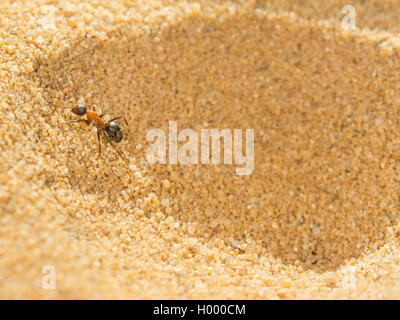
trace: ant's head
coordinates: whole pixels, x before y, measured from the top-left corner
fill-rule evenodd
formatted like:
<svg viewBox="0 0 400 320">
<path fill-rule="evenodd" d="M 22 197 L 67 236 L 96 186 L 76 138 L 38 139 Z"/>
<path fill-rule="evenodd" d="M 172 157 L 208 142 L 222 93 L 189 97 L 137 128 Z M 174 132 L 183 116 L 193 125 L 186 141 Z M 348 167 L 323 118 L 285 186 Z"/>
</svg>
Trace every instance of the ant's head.
<svg viewBox="0 0 400 320">
<path fill-rule="evenodd" d="M 117 123 L 112 121 L 108 123 L 105 130 L 110 139 L 115 142 L 119 142 L 122 140 L 123 136 L 122 130 L 121 126 Z"/>
<path fill-rule="evenodd" d="M 77 105 L 74 109 L 73 107 L 72 112 L 76 114 L 76 115 L 83 116 L 86 114 L 87 110 L 87 108 L 85 104 L 81 104 Z"/>
</svg>

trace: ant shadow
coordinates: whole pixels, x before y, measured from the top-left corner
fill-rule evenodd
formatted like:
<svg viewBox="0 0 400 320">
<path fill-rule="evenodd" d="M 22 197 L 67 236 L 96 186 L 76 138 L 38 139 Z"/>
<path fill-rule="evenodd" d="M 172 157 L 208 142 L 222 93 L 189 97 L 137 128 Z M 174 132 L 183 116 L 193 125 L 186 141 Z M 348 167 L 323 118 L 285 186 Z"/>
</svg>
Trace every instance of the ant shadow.
<svg viewBox="0 0 400 320">
<path fill-rule="evenodd" d="M 101 95 L 108 113 L 126 115 L 132 129 L 126 133 L 123 153 L 143 164 L 153 182 L 141 185 L 135 199 L 152 192 L 170 200 L 173 215 L 182 221 L 196 224 L 196 235 L 208 239 L 220 238 L 228 242 L 232 237 L 238 244 L 252 238 L 262 245 L 268 253 L 288 264 L 319 272 L 336 269 L 351 259 L 382 246 L 388 239 L 388 229 L 398 223 L 396 208 L 398 201 L 399 182 L 393 172 L 393 163 L 390 159 L 384 169 L 378 165 L 382 156 L 389 157 L 386 138 L 376 139 L 375 121 L 383 116 L 364 107 L 376 95 L 380 95 L 380 88 L 369 86 L 367 79 L 374 68 L 387 79 L 396 79 L 395 73 L 382 67 L 382 62 L 373 63 L 361 57 L 356 65 L 352 58 L 359 49 L 355 43 L 344 39 L 347 53 L 342 55 L 315 49 L 329 44 L 321 31 L 315 30 L 313 40 L 281 28 L 276 30 L 274 21 L 253 19 L 245 14 L 222 22 L 191 17 L 164 31 L 153 30 L 150 35 L 135 37 L 121 31 L 127 41 L 112 41 L 89 38 L 65 51 L 61 56 L 40 61 L 41 67 L 31 76 L 39 79 L 46 99 L 58 99 L 71 106 L 81 97 L 86 98 Z M 255 168 L 251 176 L 235 176 L 234 165 L 174 165 L 172 171 L 165 165 L 144 165 L 149 144 L 145 135 L 150 128 L 162 128 L 166 133 L 169 120 L 176 120 L 180 129 L 191 128 L 197 131 L 203 128 L 255 128 Z M 74 155 L 69 158 L 73 168 L 68 180 L 71 188 L 84 188 L 83 192 L 93 193 L 113 201 L 128 187 L 138 182 L 127 166 L 117 165 L 111 148 L 103 154 L 104 165 L 95 170 L 98 157 L 95 134 L 88 132 L 81 134 L 74 132 Z M 75 94 L 66 91 L 62 72 L 68 73 Z M 388 105 L 397 98 L 391 92 L 384 96 Z M 167 191 L 160 182 L 167 178 L 172 186 Z M 390 130 L 399 131 L 397 121 Z M 129 185 L 120 180 L 128 177 Z"/>
</svg>

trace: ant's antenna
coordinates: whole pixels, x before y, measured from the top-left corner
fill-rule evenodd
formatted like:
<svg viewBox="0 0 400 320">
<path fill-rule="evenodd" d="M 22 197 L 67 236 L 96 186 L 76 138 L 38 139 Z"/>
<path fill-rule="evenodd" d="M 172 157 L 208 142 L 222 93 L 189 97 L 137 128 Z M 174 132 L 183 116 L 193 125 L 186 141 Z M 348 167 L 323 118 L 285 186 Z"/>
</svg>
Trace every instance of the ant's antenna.
<svg viewBox="0 0 400 320">
<path fill-rule="evenodd" d="M 70 87 L 72 88 L 72 86 L 65 72 L 63 72 L 63 74 L 65 78 L 65 79 Z"/>
</svg>

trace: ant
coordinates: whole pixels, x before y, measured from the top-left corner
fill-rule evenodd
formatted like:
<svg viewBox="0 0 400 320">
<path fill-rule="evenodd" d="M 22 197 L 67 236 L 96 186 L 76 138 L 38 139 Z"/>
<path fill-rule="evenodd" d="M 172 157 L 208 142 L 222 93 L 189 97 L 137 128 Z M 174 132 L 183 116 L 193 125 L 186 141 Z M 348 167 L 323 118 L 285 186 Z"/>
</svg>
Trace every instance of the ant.
<svg viewBox="0 0 400 320">
<path fill-rule="evenodd" d="M 88 125 L 92 124 L 96 126 L 97 130 L 97 134 L 99 145 L 99 153 L 101 156 L 101 135 L 103 135 L 107 142 L 111 144 L 112 146 L 117 152 L 122 159 L 127 162 L 126 158 L 125 158 L 113 143 L 113 142 L 118 143 L 123 139 L 122 127 L 114 120 L 117 120 L 123 118 L 128 127 L 128 123 L 125 116 L 118 116 L 114 118 L 107 122 L 104 122 L 102 118 L 104 116 L 104 112 L 102 102 L 101 107 L 102 111 L 101 116 L 97 114 L 94 108 L 95 105 L 91 104 L 79 104 L 73 107 L 65 106 L 60 106 L 58 105 L 53 107 L 60 107 L 71 110 L 72 113 L 79 116 L 85 116 L 86 114 L 87 119 L 77 119 L 70 122 L 84 122 Z M 66 80 L 70 87 L 72 87 L 66 75 L 64 74 Z M 88 106 L 92 107 L 92 110 L 88 109 Z M 51 105 L 51 103 L 46 103 L 46 105 Z M 54 109 L 51 114 L 56 110 Z"/>
</svg>

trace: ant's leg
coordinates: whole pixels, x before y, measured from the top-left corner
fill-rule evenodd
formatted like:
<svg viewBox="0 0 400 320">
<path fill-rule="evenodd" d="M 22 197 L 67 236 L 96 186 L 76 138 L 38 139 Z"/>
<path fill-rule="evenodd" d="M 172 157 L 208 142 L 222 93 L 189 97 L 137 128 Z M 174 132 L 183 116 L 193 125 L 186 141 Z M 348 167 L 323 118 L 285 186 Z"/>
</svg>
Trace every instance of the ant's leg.
<svg viewBox="0 0 400 320">
<path fill-rule="evenodd" d="M 97 111 L 95 107 L 95 106 L 99 105 L 97 103 L 93 103 L 94 100 L 95 101 L 99 102 L 95 99 L 90 99 L 90 100 L 92 103 L 86 103 L 87 106 L 91 106 L 93 109 L 93 111 L 97 112 Z M 101 114 L 99 117 L 102 118 L 104 115 L 104 109 L 102 99 L 100 100 Z"/>
<path fill-rule="evenodd" d="M 118 119 L 123 118 L 127 126 L 129 126 L 127 121 L 125 117 L 126 116 L 120 116 L 116 117 L 110 120 L 109 122 L 111 122 Z"/>
<path fill-rule="evenodd" d="M 101 131 L 98 127 L 97 132 L 97 134 L 99 146 L 99 153 L 101 157 Z"/>
<path fill-rule="evenodd" d="M 65 72 L 63 72 L 64 77 L 70 87 L 72 88 L 72 86 Z"/>
<path fill-rule="evenodd" d="M 103 134 L 107 141 L 108 142 L 110 143 L 117 152 L 122 159 L 127 162 L 127 159 L 125 158 L 124 157 L 112 142 L 111 139 L 110 139 L 105 131 L 103 131 Z"/>
<path fill-rule="evenodd" d="M 56 108 L 52 103 L 48 102 L 47 102 L 43 105 L 45 106 L 49 106 L 50 108 L 51 109 L 52 109 L 52 112 L 47 116 L 52 116 L 56 109 Z M 53 106 L 54 108 L 51 108 Z"/>
<path fill-rule="evenodd" d="M 43 105 L 45 106 L 54 107 L 53 110 L 49 116 L 50 116 L 55 112 L 56 108 L 58 108 L 71 109 L 69 110 L 73 109 L 73 107 L 58 105 L 54 105 L 50 102 L 47 102 Z"/>
</svg>

